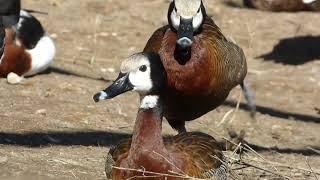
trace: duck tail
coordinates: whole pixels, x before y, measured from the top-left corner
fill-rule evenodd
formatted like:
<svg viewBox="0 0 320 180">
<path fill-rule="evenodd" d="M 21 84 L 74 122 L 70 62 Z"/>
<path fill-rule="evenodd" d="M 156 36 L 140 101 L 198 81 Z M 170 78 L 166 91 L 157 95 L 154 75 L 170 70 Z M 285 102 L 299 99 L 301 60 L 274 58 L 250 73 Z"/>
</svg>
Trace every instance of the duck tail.
<svg viewBox="0 0 320 180">
<path fill-rule="evenodd" d="M 255 118 L 256 110 L 256 106 L 254 100 L 254 94 L 252 90 L 250 88 L 248 84 L 244 81 L 240 84 L 240 85 L 244 94 L 246 101 L 247 101 L 247 105 L 250 111 L 250 115 L 253 119 Z"/>
</svg>

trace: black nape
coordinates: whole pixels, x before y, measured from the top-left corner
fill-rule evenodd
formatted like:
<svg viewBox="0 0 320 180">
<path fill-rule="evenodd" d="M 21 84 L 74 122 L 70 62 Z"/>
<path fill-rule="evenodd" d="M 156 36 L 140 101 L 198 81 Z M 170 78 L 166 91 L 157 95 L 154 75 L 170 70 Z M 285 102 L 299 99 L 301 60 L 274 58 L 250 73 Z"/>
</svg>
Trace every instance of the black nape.
<svg viewBox="0 0 320 180">
<path fill-rule="evenodd" d="M 150 77 L 153 84 L 151 85 L 153 86 L 151 92 L 153 93 L 157 93 L 163 89 L 166 85 L 166 78 L 167 78 L 165 69 L 163 65 L 160 57 L 159 54 L 155 53 L 146 53 L 145 55 L 147 56 L 150 61 L 150 66 L 151 72 Z"/>
<path fill-rule="evenodd" d="M 45 33 L 45 32 L 40 22 L 33 16 L 29 14 L 30 16 L 21 15 L 20 17 L 20 21 L 17 26 L 18 36 L 21 40 L 24 45 L 27 49 L 33 49 L 41 38 Z"/>
</svg>

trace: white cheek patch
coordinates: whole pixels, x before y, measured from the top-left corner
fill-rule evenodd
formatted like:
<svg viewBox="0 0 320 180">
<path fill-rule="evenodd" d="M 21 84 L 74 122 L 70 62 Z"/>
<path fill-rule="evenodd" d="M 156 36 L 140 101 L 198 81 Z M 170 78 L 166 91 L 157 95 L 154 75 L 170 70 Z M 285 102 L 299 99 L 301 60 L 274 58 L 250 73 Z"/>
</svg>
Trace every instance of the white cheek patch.
<svg viewBox="0 0 320 180">
<path fill-rule="evenodd" d="M 203 15 L 201 9 L 200 10 L 193 18 L 193 23 L 192 21 L 193 26 L 193 30 L 195 31 L 201 26 L 203 19 Z"/>
<path fill-rule="evenodd" d="M 303 3 L 308 4 L 312 3 L 318 0 L 303 0 Z"/>
<path fill-rule="evenodd" d="M 180 25 L 180 17 L 175 10 L 173 10 L 170 16 L 171 22 L 173 27 L 174 27 L 177 31 Z"/>
<path fill-rule="evenodd" d="M 150 68 L 149 66 L 145 72 L 142 72 L 138 70 L 133 72 L 130 72 L 129 76 L 129 80 L 130 82 L 134 87 L 133 91 L 134 90 L 139 92 L 144 92 L 148 91 L 152 89 L 152 81 L 150 75 Z"/>
<path fill-rule="evenodd" d="M 153 95 L 147 95 L 149 96 L 145 96 L 142 100 L 140 106 L 140 108 L 145 109 L 150 109 L 156 107 L 158 103 L 159 96 Z"/>
</svg>

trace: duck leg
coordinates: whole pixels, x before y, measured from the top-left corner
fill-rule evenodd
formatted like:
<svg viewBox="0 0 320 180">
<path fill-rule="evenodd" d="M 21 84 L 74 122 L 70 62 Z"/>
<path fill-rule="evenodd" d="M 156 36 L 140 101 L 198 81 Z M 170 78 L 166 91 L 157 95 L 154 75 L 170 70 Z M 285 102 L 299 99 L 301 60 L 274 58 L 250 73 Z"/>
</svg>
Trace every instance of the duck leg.
<svg viewBox="0 0 320 180">
<path fill-rule="evenodd" d="M 248 84 L 244 81 L 240 84 L 240 85 L 242 89 L 244 95 L 247 102 L 247 105 L 250 111 L 250 115 L 253 119 L 254 117 L 255 119 L 256 107 L 254 100 L 254 96 L 253 93 Z"/>
</svg>

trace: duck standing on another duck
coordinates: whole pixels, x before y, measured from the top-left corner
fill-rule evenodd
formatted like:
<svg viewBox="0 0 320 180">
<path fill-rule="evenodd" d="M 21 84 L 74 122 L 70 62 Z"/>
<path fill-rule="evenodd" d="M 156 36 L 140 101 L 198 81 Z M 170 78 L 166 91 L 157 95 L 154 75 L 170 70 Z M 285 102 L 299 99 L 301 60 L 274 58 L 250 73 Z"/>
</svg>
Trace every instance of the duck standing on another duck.
<svg viewBox="0 0 320 180">
<path fill-rule="evenodd" d="M 110 149 L 106 163 L 106 173 L 109 178 L 117 180 L 137 177 L 142 177 L 152 179 L 182 179 L 181 177 L 215 178 L 221 180 L 226 179 L 226 167 L 223 163 L 224 157 L 219 144 L 214 138 L 206 134 L 197 132 L 182 133 L 173 137 L 163 140 L 161 133 L 162 129 L 163 107 L 164 96 L 163 91 L 166 85 L 166 73 L 158 54 L 152 53 L 139 53 L 131 56 L 121 64 L 121 71 L 117 79 L 106 89 L 93 96 L 96 102 L 103 99 L 109 99 L 128 91 L 133 90 L 138 92 L 140 96 L 140 106 L 136 120 L 132 138 L 121 141 L 118 145 Z"/>
<path fill-rule="evenodd" d="M 235 86 L 240 85 L 244 91 L 245 96 L 254 116 L 255 110 L 252 94 L 244 83 L 244 79 L 247 72 L 246 58 L 241 48 L 234 43 L 225 38 L 220 29 L 211 18 L 207 16 L 205 8 L 201 0 L 174 0 L 170 5 L 168 12 L 168 18 L 169 24 L 155 31 L 148 41 L 143 52 L 155 52 L 159 53 L 163 64 L 168 76 L 167 80 L 168 88 L 164 98 L 165 104 L 164 115 L 172 127 L 180 132 L 186 132 L 185 125 L 185 121 L 193 120 L 216 108 L 224 102 L 230 92 Z"/>
<path fill-rule="evenodd" d="M 201 0 L 174 0 L 170 5 L 168 12 L 168 17 L 169 25 L 163 27 L 155 31 L 148 41 L 143 52 L 155 52 L 159 54 L 167 74 L 167 88 L 164 94 L 164 114 L 170 125 L 180 133 L 186 132 L 185 121 L 191 121 L 201 116 L 214 109 L 223 103 L 232 89 L 236 86 L 240 84 L 254 116 L 255 106 L 252 99 L 252 95 L 244 83 L 244 79 L 247 72 L 247 66 L 245 57 L 241 48 L 232 42 L 228 41 L 222 33 L 220 29 L 211 18 L 206 15 L 205 8 Z"/>
<path fill-rule="evenodd" d="M 249 7 L 268 11 L 320 11 L 320 0 L 243 0 L 244 4 Z"/>
<path fill-rule="evenodd" d="M 50 64 L 53 60 L 56 52 L 55 46 L 53 41 L 48 35 L 45 31 L 40 22 L 33 16 L 25 10 L 21 10 L 19 22 L 15 25 L 11 27 L 5 29 L 5 44 L 4 53 L 0 60 L 0 76 L 5 77 L 11 73 L 18 75 L 18 77 L 30 76 L 45 70 Z"/>
</svg>

